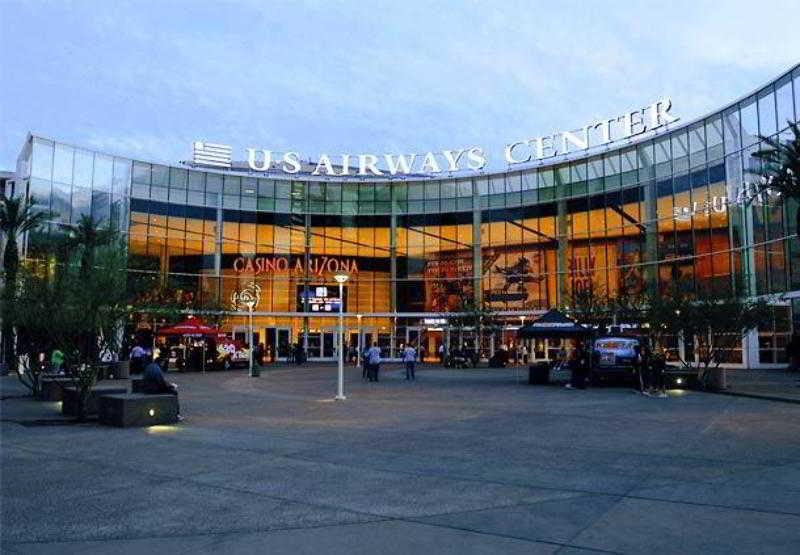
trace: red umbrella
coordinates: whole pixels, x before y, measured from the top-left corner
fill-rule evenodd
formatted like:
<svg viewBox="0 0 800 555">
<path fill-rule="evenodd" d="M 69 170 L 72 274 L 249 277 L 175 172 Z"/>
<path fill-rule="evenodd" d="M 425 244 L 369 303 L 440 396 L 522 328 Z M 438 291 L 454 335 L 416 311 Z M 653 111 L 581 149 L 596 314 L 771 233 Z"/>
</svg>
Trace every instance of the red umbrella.
<svg viewBox="0 0 800 555">
<path fill-rule="evenodd" d="M 158 330 L 158 335 L 171 335 L 194 336 L 214 336 L 218 333 L 217 329 L 208 325 L 204 324 L 200 318 L 193 317 L 188 319 L 183 322 L 170 326 L 165 327 Z"/>
</svg>

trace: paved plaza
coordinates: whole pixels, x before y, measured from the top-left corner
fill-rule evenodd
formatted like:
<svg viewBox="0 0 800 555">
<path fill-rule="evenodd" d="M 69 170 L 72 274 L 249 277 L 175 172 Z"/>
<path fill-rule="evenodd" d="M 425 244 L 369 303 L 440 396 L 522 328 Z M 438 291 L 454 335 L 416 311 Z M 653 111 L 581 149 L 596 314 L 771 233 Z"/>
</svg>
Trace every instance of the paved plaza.
<svg viewBox="0 0 800 555">
<path fill-rule="evenodd" d="M 56 405 L 15 397 L 13 378 L 2 378 L 2 553 L 262 553 L 389 554 L 416 553 L 796 553 L 800 542 L 800 405 L 721 395 L 676 392 L 668 399 L 645 398 L 621 387 L 577 391 L 551 386 L 530 386 L 512 370 L 448 370 L 422 367 L 414 384 L 402 380 L 399 366 L 390 366 L 377 384 L 361 382 L 359 370 L 347 369 L 346 402 L 334 402 L 336 367 L 319 365 L 301 368 L 273 367 L 254 380 L 242 372 L 170 375 L 180 386 L 184 423 L 141 429 L 100 428 L 96 423 L 59 424 Z"/>
</svg>

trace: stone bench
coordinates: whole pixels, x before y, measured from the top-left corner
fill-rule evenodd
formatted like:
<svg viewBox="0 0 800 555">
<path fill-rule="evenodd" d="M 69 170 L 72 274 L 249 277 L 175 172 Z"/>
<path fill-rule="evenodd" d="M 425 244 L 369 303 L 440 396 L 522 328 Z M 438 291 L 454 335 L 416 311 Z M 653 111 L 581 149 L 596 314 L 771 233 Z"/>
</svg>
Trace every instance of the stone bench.
<svg viewBox="0 0 800 555">
<path fill-rule="evenodd" d="M 127 393 L 119 394 L 101 395 L 98 400 L 98 419 L 101 424 L 120 427 L 147 426 L 158 424 L 170 424 L 178 421 L 178 399 L 176 395 L 168 394 L 156 394 Z"/>
<path fill-rule="evenodd" d="M 84 408 L 84 416 L 95 415 L 98 413 L 98 398 L 102 395 L 127 393 L 127 388 L 123 387 L 111 387 L 103 385 L 97 385 L 93 387 L 86 400 L 86 404 Z M 77 387 L 71 386 L 65 388 L 63 392 L 62 415 L 65 416 L 77 417 L 79 406 L 79 392 Z"/>
<path fill-rule="evenodd" d="M 63 391 L 65 387 L 70 386 L 74 383 L 72 379 L 64 376 L 40 376 L 40 382 L 39 393 L 37 398 L 42 401 L 52 402 L 63 401 Z"/>
<path fill-rule="evenodd" d="M 131 379 L 131 393 L 144 393 L 144 379 L 140 378 Z"/>
</svg>

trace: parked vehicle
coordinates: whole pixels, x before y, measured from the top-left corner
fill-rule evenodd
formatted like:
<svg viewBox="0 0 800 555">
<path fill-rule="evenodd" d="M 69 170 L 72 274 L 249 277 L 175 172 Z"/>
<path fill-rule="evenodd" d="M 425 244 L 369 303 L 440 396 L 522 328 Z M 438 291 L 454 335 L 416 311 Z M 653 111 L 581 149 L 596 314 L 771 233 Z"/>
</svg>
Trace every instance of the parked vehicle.
<svg viewBox="0 0 800 555">
<path fill-rule="evenodd" d="M 593 348 L 593 361 L 591 378 L 594 383 L 616 379 L 625 380 L 638 380 L 636 373 L 636 362 L 641 343 L 637 338 L 623 337 L 604 337 L 595 340 Z"/>
</svg>

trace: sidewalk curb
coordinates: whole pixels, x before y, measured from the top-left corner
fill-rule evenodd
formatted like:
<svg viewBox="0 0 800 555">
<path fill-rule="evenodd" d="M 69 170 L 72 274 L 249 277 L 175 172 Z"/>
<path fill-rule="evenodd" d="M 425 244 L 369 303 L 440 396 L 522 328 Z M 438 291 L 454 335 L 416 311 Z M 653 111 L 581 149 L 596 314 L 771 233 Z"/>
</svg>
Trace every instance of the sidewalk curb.
<svg viewBox="0 0 800 555">
<path fill-rule="evenodd" d="M 800 399 L 797 399 L 763 394 L 747 393 L 732 391 L 713 391 L 713 393 L 735 397 L 739 397 L 748 398 L 793 404 L 800 404 Z"/>
</svg>

